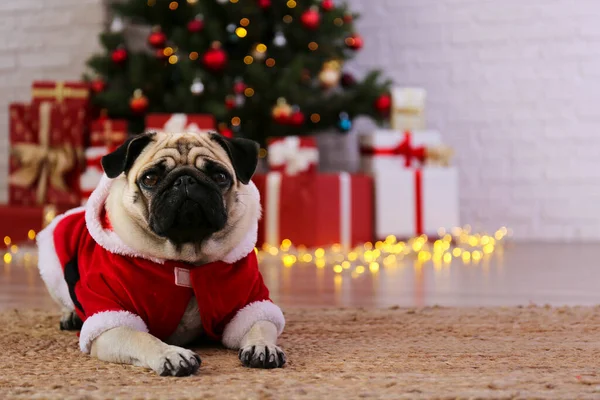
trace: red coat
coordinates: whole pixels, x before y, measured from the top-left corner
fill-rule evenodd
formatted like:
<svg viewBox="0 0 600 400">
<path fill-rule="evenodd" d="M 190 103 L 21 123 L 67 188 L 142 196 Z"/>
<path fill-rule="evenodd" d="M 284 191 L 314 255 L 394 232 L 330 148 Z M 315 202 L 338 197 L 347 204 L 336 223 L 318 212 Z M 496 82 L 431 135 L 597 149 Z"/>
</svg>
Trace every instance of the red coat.
<svg viewBox="0 0 600 400">
<path fill-rule="evenodd" d="M 101 216 L 105 214 L 88 206 L 88 210 L 74 210 L 61 217 L 39 235 L 40 255 L 40 270 L 47 285 L 54 297 L 67 308 L 72 306 L 84 323 L 81 331 L 80 344 L 82 350 L 88 352 L 92 341 L 105 330 L 120 326 L 128 326 L 135 330 L 147 331 L 160 339 L 164 340 L 174 333 L 191 299 L 195 295 L 199 308 L 203 331 L 212 339 L 222 339 L 227 346 L 237 348 L 242 337 L 255 321 L 264 319 L 273 321 L 282 331 L 283 327 L 283 316 L 279 308 L 270 302 L 269 293 L 258 269 L 257 258 L 253 249 L 244 257 L 233 263 L 220 261 L 198 266 L 176 261 L 154 260 L 123 254 L 120 248 L 112 252 L 99 244 L 90 233 L 86 219 L 86 212 Z M 64 279 L 60 282 L 48 266 L 56 261 L 60 266 L 60 271 Z M 114 233 L 106 223 L 100 222 L 102 234 Z"/>
</svg>

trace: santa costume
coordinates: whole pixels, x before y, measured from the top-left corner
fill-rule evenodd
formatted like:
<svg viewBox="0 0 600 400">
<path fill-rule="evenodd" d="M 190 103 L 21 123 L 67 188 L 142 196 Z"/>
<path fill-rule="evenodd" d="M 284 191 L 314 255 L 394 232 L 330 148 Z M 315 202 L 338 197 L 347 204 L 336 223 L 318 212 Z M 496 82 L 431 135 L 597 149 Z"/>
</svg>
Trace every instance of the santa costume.
<svg viewBox="0 0 600 400">
<path fill-rule="evenodd" d="M 281 310 L 272 302 L 259 270 L 255 250 L 258 220 L 237 246 L 220 261 L 198 266 L 182 262 L 153 258 L 137 252 L 125 244 L 112 229 L 105 210 L 105 203 L 113 180 L 104 176 L 85 207 L 77 208 L 57 217 L 38 236 L 40 274 L 53 298 L 66 309 L 75 311 L 84 323 L 80 333 L 80 349 L 89 354 L 93 341 L 104 332 L 112 328 L 125 326 L 138 331 L 147 332 L 162 340 L 169 338 L 175 331 L 191 299 L 195 296 L 200 311 L 203 333 L 212 339 L 221 340 L 225 346 L 236 349 L 240 347 L 241 340 L 255 322 L 263 320 L 272 322 L 281 334 L 285 323 Z M 250 182 L 252 196 L 259 196 L 255 186 Z"/>
</svg>

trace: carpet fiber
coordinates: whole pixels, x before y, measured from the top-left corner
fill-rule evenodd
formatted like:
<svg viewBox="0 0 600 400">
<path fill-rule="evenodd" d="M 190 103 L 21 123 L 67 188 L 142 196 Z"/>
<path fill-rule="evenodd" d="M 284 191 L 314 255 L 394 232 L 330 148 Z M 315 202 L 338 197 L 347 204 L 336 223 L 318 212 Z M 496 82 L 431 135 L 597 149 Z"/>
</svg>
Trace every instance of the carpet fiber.
<svg viewBox="0 0 600 400">
<path fill-rule="evenodd" d="M 199 398 L 255 399 L 378 398 L 444 399 L 467 398 L 495 399 L 530 398 L 600 398 L 600 308 L 554 308 L 533 306 L 521 308 L 490 308 L 472 309 L 428 308 L 416 310 L 397 308 L 382 310 L 343 309 L 286 310 L 287 326 L 280 343 L 287 353 L 289 364 L 282 370 L 252 370 L 241 367 L 235 352 L 213 347 L 198 347 L 204 365 L 196 376 L 181 378 L 155 376 L 153 372 L 136 367 L 103 363 L 79 352 L 76 334 L 58 331 L 58 317 L 45 312 L 16 310 L 0 313 L 0 398 L 78 398 L 95 399 L 118 398 Z"/>
</svg>

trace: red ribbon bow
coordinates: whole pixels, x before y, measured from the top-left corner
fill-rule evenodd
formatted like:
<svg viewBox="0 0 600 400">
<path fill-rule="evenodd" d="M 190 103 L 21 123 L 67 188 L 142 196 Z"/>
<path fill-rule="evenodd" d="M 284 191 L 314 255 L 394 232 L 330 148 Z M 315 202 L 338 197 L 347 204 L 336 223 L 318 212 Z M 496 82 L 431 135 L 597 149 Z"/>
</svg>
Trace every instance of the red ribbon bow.
<svg viewBox="0 0 600 400">
<path fill-rule="evenodd" d="M 405 166 L 410 168 L 413 158 L 422 163 L 423 163 L 427 156 L 427 150 L 425 146 L 414 147 L 412 144 L 412 134 L 409 130 L 404 133 L 404 138 L 396 147 L 388 148 L 369 148 L 363 147 L 360 152 L 364 155 L 375 155 L 379 156 L 381 155 L 404 156 L 405 160 Z"/>
</svg>

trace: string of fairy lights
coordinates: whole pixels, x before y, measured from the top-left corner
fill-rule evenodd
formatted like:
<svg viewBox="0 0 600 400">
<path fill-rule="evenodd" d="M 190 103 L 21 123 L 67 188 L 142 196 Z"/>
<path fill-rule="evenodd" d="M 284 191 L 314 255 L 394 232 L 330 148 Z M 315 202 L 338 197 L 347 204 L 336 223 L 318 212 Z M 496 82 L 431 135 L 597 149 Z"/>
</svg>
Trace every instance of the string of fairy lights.
<svg viewBox="0 0 600 400">
<path fill-rule="evenodd" d="M 495 254 L 502 253 L 506 239 L 513 234 L 508 228 L 503 227 L 490 234 L 472 232 L 471 226 L 455 228 L 448 232 L 441 228 L 436 239 L 421 235 L 405 240 L 398 240 L 393 234 L 382 241 L 368 242 L 350 249 L 344 249 L 339 244 L 311 249 L 301 245 L 296 246 L 288 239 L 284 239 L 279 246 L 264 244 L 261 249 L 255 249 L 260 262 L 277 262 L 289 269 L 297 264 L 312 264 L 318 269 L 331 268 L 336 275 L 348 272 L 354 277 L 369 272 L 375 274 L 382 268 L 393 267 L 406 260 L 412 260 L 417 267 L 430 263 L 437 268 L 450 265 L 454 259 L 463 263 L 476 265 L 489 259 Z M 37 254 L 35 246 L 36 231 L 28 230 L 28 241 L 20 246 L 12 242 L 9 236 L 4 237 L 5 248 L 3 259 L 5 266 L 14 262 L 27 267 L 37 264 Z"/>
<path fill-rule="evenodd" d="M 505 227 L 496 230 L 493 234 L 473 233 L 469 225 L 462 227 L 457 227 L 448 232 L 440 228 L 437 238 L 432 238 L 422 235 L 405 240 L 399 240 L 393 235 L 387 237 L 384 241 L 368 242 L 349 250 L 344 250 L 341 245 L 335 244 L 327 248 L 308 249 L 302 246 L 294 246 L 289 239 L 284 239 L 279 246 L 264 245 L 257 253 L 260 262 L 274 261 L 280 263 L 285 267 L 290 268 L 296 264 L 314 264 L 318 269 L 331 268 L 336 274 L 349 273 L 355 278 L 366 272 L 377 274 L 381 268 L 394 267 L 406 260 L 412 260 L 415 266 L 420 267 L 430 262 L 436 268 L 450 265 L 453 260 L 458 260 L 464 264 L 476 265 L 489 260 L 493 255 L 502 253 L 506 239 L 512 235 L 512 231 Z"/>
</svg>

